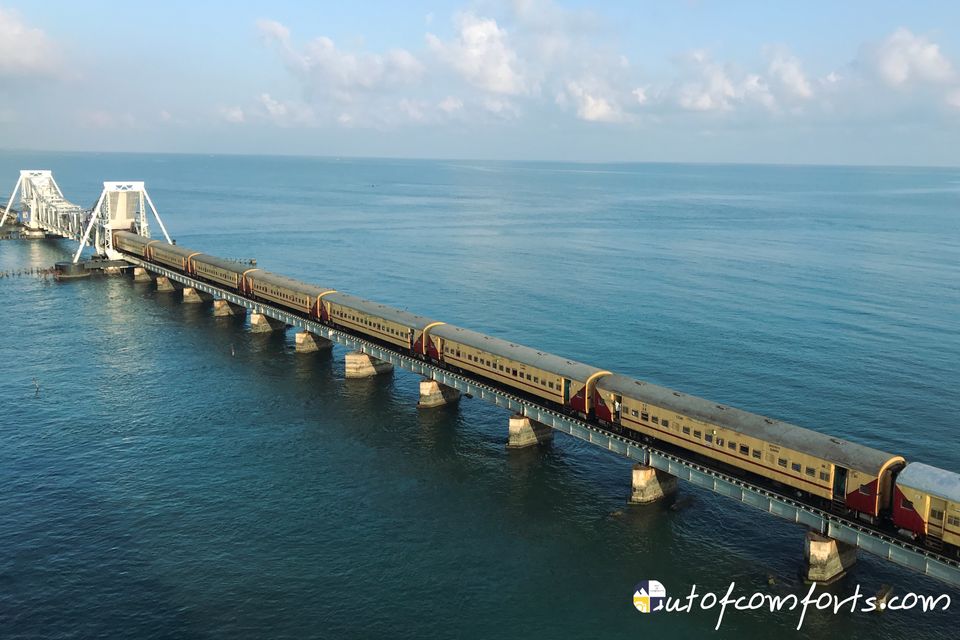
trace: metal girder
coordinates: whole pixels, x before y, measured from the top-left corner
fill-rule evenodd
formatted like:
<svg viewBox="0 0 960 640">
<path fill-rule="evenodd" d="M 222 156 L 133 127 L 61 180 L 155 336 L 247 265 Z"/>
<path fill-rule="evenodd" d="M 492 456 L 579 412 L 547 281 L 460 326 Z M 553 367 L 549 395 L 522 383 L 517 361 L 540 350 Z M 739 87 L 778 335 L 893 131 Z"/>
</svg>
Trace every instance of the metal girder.
<svg viewBox="0 0 960 640">
<path fill-rule="evenodd" d="M 869 528 L 864 524 L 815 508 L 751 483 L 708 468 L 698 463 L 600 429 L 588 423 L 537 404 L 486 384 L 313 321 L 157 265 L 127 256 L 127 261 L 196 289 L 343 345 L 421 375 L 490 403 L 524 415 L 557 430 L 621 456 L 646 464 L 718 494 L 786 520 L 808 527 L 898 565 L 960 588 L 960 564 L 908 542 Z"/>
</svg>

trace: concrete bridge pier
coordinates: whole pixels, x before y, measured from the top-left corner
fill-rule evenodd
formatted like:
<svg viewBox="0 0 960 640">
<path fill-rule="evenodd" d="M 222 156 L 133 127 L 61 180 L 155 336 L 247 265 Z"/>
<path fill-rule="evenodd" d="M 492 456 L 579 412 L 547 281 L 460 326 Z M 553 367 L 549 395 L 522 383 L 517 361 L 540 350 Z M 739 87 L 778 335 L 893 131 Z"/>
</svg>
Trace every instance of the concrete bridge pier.
<svg viewBox="0 0 960 640">
<path fill-rule="evenodd" d="M 828 537 L 814 531 L 806 533 L 805 546 L 805 563 L 803 573 L 803 577 L 806 582 L 815 582 L 828 584 L 841 578 L 849 568 L 855 564 L 857 559 L 857 548 L 853 546 Z"/>
<path fill-rule="evenodd" d="M 159 292 L 168 293 L 176 291 L 176 289 L 172 281 L 168 277 L 164 276 L 158 276 L 156 280 L 157 290 Z"/>
<path fill-rule="evenodd" d="M 234 304 L 224 299 L 215 299 L 213 306 L 213 316 L 218 317 L 245 316 L 247 311 L 245 307 Z"/>
<path fill-rule="evenodd" d="M 182 292 L 183 296 L 182 303 L 195 304 L 208 302 L 212 300 L 212 295 L 198 290 L 192 287 L 185 287 Z"/>
<path fill-rule="evenodd" d="M 345 361 L 345 378 L 364 378 L 394 371 L 394 364 L 380 360 L 360 351 L 354 351 L 346 354 Z"/>
<path fill-rule="evenodd" d="M 141 267 L 134 267 L 133 272 L 133 276 L 134 282 L 150 282 L 152 279 L 149 273 L 145 268 Z"/>
<path fill-rule="evenodd" d="M 648 504 L 674 494 L 677 489 L 677 478 L 651 466 L 637 463 L 632 468 L 632 490 L 629 502 L 633 504 Z"/>
<path fill-rule="evenodd" d="M 520 414 L 515 414 L 509 418 L 509 427 L 507 449 L 517 449 L 544 444 L 553 441 L 553 429 L 547 425 L 540 423 Z"/>
<path fill-rule="evenodd" d="M 300 331 L 295 336 L 295 351 L 298 353 L 310 353 L 320 351 L 328 351 L 332 349 L 333 345 L 332 341 L 307 331 Z"/>
<path fill-rule="evenodd" d="M 261 313 L 253 312 L 250 317 L 251 332 L 256 333 L 266 333 L 274 331 L 285 330 L 286 324 L 281 321 L 271 318 Z"/>
<path fill-rule="evenodd" d="M 432 408 L 457 403 L 461 396 L 461 391 L 448 386 L 443 385 L 432 379 L 424 379 L 420 381 L 418 408 Z"/>
</svg>

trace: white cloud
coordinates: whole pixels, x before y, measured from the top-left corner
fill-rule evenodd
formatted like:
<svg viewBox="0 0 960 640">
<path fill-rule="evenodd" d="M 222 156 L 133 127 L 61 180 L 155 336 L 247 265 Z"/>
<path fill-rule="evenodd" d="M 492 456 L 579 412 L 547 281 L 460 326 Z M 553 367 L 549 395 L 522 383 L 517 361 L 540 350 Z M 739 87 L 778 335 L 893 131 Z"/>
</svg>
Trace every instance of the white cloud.
<svg viewBox="0 0 960 640">
<path fill-rule="evenodd" d="M 899 28 L 876 47 L 871 54 L 876 71 L 884 82 L 893 87 L 901 87 L 912 82 L 921 82 L 937 84 L 949 83 L 955 76 L 953 66 L 941 51 L 939 45 L 930 41 L 924 37 L 916 35 L 906 28 Z"/>
<path fill-rule="evenodd" d="M 481 105 L 485 111 L 504 119 L 511 119 L 519 117 L 521 113 L 518 107 L 513 103 L 506 99 L 488 96 L 482 100 Z"/>
<path fill-rule="evenodd" d="M 265 40 L 269 42 L 273 40 L 284 42 L 289 41 L 290 35 L 290 30 L 284 25 L 277 21 L 265 19 L 260 19 L 256 21 L 256 27 Z"/>
<path fill-rule="evenodd" d="M 638 105 L 643 105 L 648 103 L 650 99 L 649 94 L 648 96 L 649 87 L 636 87 L 631 93 L 634 97 Z"/>
<path fill-rule="evenodd" d="M 577 107 L 577 116 L 583 120 L 593 122 L 618 122 L 624 119 L 624 115 L 620 107 L 611 97 L 602 95 L 596 89 L 587 89 L 584 85 L 571 80 L 567 85 L 567 94 L 575 103 Z"/>
<path fill-rule="evenodd" d="M 438 108 L 442 111 L 449 114 L 462 110 L 464 106 L 462 100 L 453 96 L 448 96 L 438 103 Z"/>
<path fill-rule="evenodd" d="M 814 94 L 811 84 L 803 70 L 802 65 L 799 59 L 783 52 L 777 52 L 769 63 L 769 74 L 772 79 L 776 79 L 784 92 L 790 96 L 806 100 L 812 98 Z"/>
<path fill-rule="evenodd" d="M 288 28 L 280 23 L 272 20 L 259 20 L 257 24 L 258 29 L 267 42 L 277 47 L 288 68 L 304 81 L 307 92 L 315 96 L 328 96 L 342 102 L 351 102 L 358 99 L 362 93 L 406 85 L 416 82 L 424 71 L 423 65 L 409 50 L 395 49 L 382 54 L 363 52 L 357 53 L 341 50 L 330 38 L 322 36 L 309 41 L 300 51 L 293 46 Z"/>
<path fill-rule="evenodd" d="M 469 11 L 458 15 L 455 20 L 457 35 L 451 42 L 444 42 L 434 34 L 428 33 L 426 37 L 429 48 L 435 53 L 442 62 L 452 67 L 466 80 L 473 85 L 488 92 L 507 95 L 519 95 L 529 93 L 530 86 L 521 69 L 521 64 L 516 52 L 509 44 L 507 32 L 493 19 L 477 16 Z"/>
<path fill-rule="evenodd" d="M 235 106 L 230 107 L 222 107 L 219 112 L 222 119 L 226 122 L 236 124 L 245 122 L 246 119 L 244 111 L 241 107 Z"/>
<path fill-rule="evenodd" d="M 695 73 L 699 78 L 692 81 L 683 83 L 679 90 L 678 104 L 684 109 L 692 111 L 724 111 L 732 109 L 734 101 L 737 97 L 737 91 L 732 80 L 724 67 L 711 61 L 705 52 L 701 50 L 690 51 L 689 58 L 695 69 Z"/>
<path fill-rule="evenodd" d="M 404 98 L 399 101 L 398 106 L 399 110 L 409 121 L 416 122 L 424 122 L 427 118 L 426 109 L 428 108 L 426 104 L 420 101 L 412 100 Z"/>
<path fill-rule="evenodd" d="M 42 30 L 25 25 L 16 12 L 0 8 L 0 76 L 56 75 L 58 71 L 59 55 L 54 44 Z"/>
<path fill-rule="evenodd" d="M 79 113 L 79 123 L 84 127 L 94 129 L 132 129 L 138 127 L 138 120 L 134 115 L 128 112 L 123 113 L 119 113 L 102 109 L 95 109 Z"/>
<path fill-rule="evenodd" d="M 276 100 L 268 93 L 263 93 L 258 96 L 257 101 L 262 110 L 261 115 L 265 115 L 267 119 L 280 126 L 306 125 L 311 126 L 316 124 L 315 114 L 309 106 L 299 102 Z"/>
<path fill-rule="evenodd" d="M 955 88 L 947 94 L 946 99 L 947 104 L 951 107 L 958 109 L 960 109 L 960 88 Z"/>
</svg>

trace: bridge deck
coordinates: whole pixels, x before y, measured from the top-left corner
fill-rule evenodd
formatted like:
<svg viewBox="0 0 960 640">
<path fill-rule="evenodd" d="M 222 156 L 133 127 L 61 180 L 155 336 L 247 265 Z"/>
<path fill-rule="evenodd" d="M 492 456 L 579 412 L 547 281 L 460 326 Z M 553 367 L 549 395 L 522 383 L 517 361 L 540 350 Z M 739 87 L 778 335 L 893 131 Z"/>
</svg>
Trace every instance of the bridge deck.
<svg viewBox="0 0 960 640">
<path fill-rule="evenodd" d="M 127 261 L 182 284 L 323 337 L 346 347 L 358 350 L 493 404 L 524 415 L 557 430 L 621 456 L 649 465 L 714 492 L 792 522 L 804 525 L 834 539 L 856 546 L 869 553 L 954 586 L 960 588 L 960 563 L 873 528 L 862 522 L 841 517 L 663 450 L 604 431 L 586 422 L 555 411 L 467 376 L 455 373 L 345 332 L 327 326 L 154 264 L 127 256 Z"/>
</svg>

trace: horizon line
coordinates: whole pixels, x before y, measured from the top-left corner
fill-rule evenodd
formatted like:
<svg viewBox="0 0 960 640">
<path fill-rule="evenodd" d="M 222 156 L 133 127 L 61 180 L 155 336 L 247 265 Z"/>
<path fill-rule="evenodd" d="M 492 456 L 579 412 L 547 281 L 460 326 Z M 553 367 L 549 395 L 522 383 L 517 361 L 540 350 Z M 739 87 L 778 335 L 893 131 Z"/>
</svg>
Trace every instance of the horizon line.
<svg viewBox="0 0 960 640">
<path fill-rule="evenodd" d="M 325 160 L 396 160 L 432 162 L 480 162 L 528 164 L 617 165 L 672 165 L 727 166 L 801 167 L 846 168 L 935 169 L 960 169 L 960 165 L 942 164 L 906 164 L 817 162 L 714 161 L 692 160 L 573 160 L 540 159 L 532 158 L 524 159 L 412 156 L 391 155 L 319 154 L 265 152 L 261 153 L 247 152 L 158 151 L 83 150 L 75 149 L 33 149 L 0 147 L 0 154 L 18 153 L 37 154 L 89 154 L 112 155 L 156 155 L 179 156 L 291 158 Z"/>
</svg>

